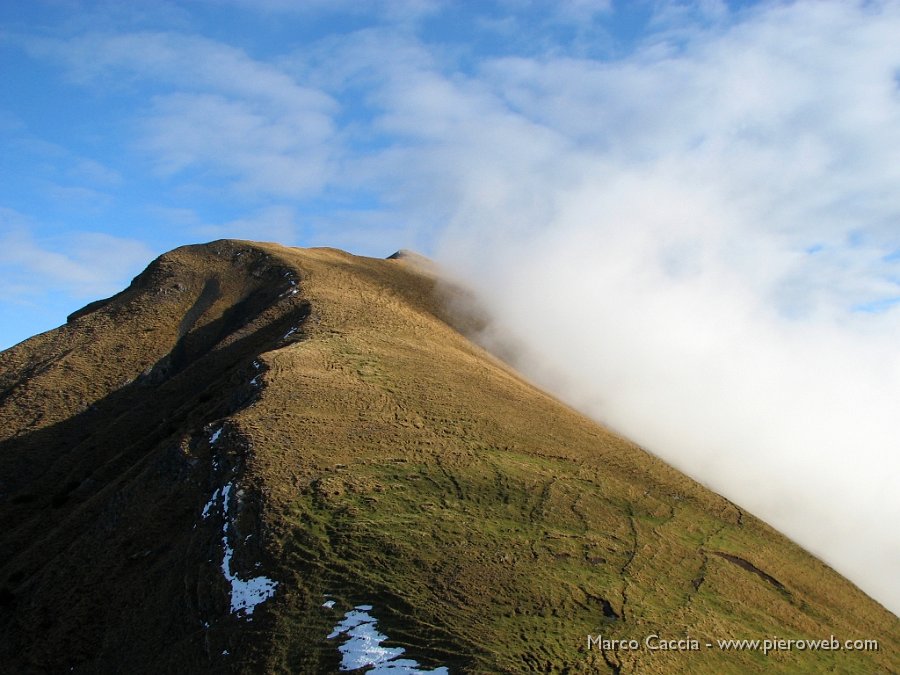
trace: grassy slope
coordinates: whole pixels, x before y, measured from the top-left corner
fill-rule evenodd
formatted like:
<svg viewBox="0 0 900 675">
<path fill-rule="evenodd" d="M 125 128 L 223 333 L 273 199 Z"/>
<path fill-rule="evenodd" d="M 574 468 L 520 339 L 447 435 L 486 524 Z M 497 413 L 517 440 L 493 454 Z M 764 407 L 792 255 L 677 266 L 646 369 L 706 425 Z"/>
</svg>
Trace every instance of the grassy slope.
<svg viewBox="0 0 900 675">
<path fill-rule="evenodd" d="M 767 526 L 621 438 L 596 425 L 531 386 L 444 323 L 427 276 L 417 275 L 405 262 L 361 259 L 333 251 L 280 252 L 303 271 L 303 293 L 315 310 L 301 341 L 266 355 L 266 387 L 260 401 L 237 417 L 257 448 L 250 473 L 271 489 L 269 516 L 283 569 L 308 596 L 281 625 L 286 635 L 295 635 L 305 613 L 315 623 L 322 592 L 377 604 L 393 635 L 417 646 L 430 645 L 436 658 L 445 652 L 469 655 L 468 665 L 478 670 L 517 672 L 567 668 L 574 672 L 622 666 L 622 672 L 676 672 L 821 671 L 860 672 L 897 669 L 898 621 L 839 576 Z M 585 653 L 587 633 L 640 639 L 653 632 L 665 637 L 880 637 L 884 647 L 878 655 L 822 652 L 762 655 L 755 653 Z M 745 560 L 770 578 L 740 565 Z"/>
<path fill-rule="evenodd" d="M 343 608 L 353 602 L 371 602 L 382 629 L 425 662 L 446 663 L 477 672 L 563 671 L 574 672 L 897 672 L 898 620 L 830 569 L 737 507 L 537 390 L 450 327 L 430 276 L 405 261 L 358 258 L 340 252 L 222 242 L 169 253 L 116 299 L 65 326 L 0 354 L 0 579 L 2 594 L 0 655 L 20 671 L 75 664 L 81 671 L 236 669 L 307 672 L 337 668 L 335 643 L 323 639 L 342 613 L 321 608 L 324 593 L 334 594 Z M 586 634 L 639 639 L 652 632 L 668 638 L 836 637 L 880 639 L 879 653 L 663 653 L 586 651 Z M 218 523 L 197 519 L 212 491 L 230 479 L 245 490 L 235 532 L 256 535 L 236 551 L 234 564 L 248 575 L 257 560 L 281 585 L 248 623 L 229 614 L 219 564 Z M 208 434 L 224 422 L 223 442 L 211 448 Z M 257 357 L 262 365 L 261 388 L 249 386 Z"/>
</svg>

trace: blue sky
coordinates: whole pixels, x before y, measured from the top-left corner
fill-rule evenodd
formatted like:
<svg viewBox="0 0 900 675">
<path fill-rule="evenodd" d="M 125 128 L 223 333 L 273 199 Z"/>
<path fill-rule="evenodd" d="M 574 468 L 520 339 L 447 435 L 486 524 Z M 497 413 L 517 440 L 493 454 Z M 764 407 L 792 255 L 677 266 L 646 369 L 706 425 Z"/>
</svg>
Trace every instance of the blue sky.
<svg viewBox="0 0 900 675">
<path fill-rule="evenodd" d="M 63 323 L 68 312 L 123 288 L 153 257 L 176 246 L 226 237 L 331 246 L 380 257 L 406 246 L 431 255 L 474 288 L 496 319 L 485 341 L 502 338 L 522 346 L 516 365 L 533 379 L 779 527 L 898 612 L 900 557 L 895 415 L 900 403 L 900 88 L 900 2 L 759 2 L 616 0 L 453 2 L 441 0 L 194 0 L 190 2 L 12 0 L 0 4 L 0 349 Z"/>
<path fill-rule="evenodd" d="M 3 145 L 0 188 L 0 234 L 5 251 L 0 258 L 0 348 L 52 327 L 83 303 L 119 289 L 154 256 L 176 246 L 226 236 L 273 240 L 295 245 L 334 245 L 378 257 L 404 246 L 432 254 L 456 217 L 468 162 L 482 163 L 470 152 L 490 126 L 477 127 L 482 113 L 508 135 L 494 150 L 500 156 L 522 141 L 539 138 L 529 156 L 490 159 L 480 168 L 500 182 L 517 179 L 519 171 L 544 180 L 529 164 L 556 142 L 565 161 L 577 147 L 624 167 L 683 151 L 683 143 L 740 143 L 730 127 L 748 122 L 727 108 L 728 90 L 705 93 L 726 118 L 703 121 L 705 102 L 694 81 L 678 91 L 679 77 L 687 82 L 724 36 L 738 41 L 743 25 L 781 6 L 714 2 L 611 2 L 607 1 L 454 3 L 431 0 L 386 0 L 382 2 L 82 2 L 75 0 L 41 0 L 0 5 L 0 141 Z M 826 242 L 804 228 L 796 245 L 816 246 L 837 264 L 836 247 L 853 248 L 852 235 L 823 226 Z M 851 304 L 867 311 L 890 307 L 900 294 L 885 275 Z M 883 263 L 899 243 L 878 234 Z M 667 67 L 673 70 L 672 80 L 652 89 Z M 652 109 L 673 106 L 670 121 Z M 779 142 L 762 131 L 762 148 Z M 762 119 L 782 112 L 759 106 Z M 849 201 L 867 198 L 857 186 Z M 750 67 L 778 68 L 776 60 Z"/>
<path fill-rule="evenodd" d="M 60 324 L 70 311 L 99 296 L 116 291 L 152 257 L 176 246 L 223 236 L 270 239 L 297 245 L 338 245 L 362 254 L 385 255 L 402 245 L 433 253 L 435 230 L 444 226 L 447 214 L 425 219 L 398 204 L 433 186 L 405 184 L 411 179 L 391 163 L 397 152 L 421 142 L 416 131 L 386 124 L 399 79 L 414 72 L 476 81 L 485 67 L 508 58 L 609 60 L 625 57 L 646 41 L 668 40 L 677 45 L 679 25 L 703 26 L 730 21 L 727 6 L 714 3 L 690 5 L 606 1 L 445 3 L 422 0 L 371 2 L 92 2 L 41 0 L 0 4 L 0 140 L 3 144 L 0 235 L 7 251 L 0 260 L 0 348 Z"/>
</svg>

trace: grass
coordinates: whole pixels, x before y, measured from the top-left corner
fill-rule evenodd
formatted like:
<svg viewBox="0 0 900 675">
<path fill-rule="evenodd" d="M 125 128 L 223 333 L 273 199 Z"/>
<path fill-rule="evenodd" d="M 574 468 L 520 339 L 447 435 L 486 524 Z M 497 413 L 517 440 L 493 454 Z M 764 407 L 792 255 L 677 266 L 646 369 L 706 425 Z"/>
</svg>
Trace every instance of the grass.
<svg viewBox="0 0 900 675">
<path fill-rule="evenodd" d="M 351 605 L 372 604 L 382 630 L 424 665 L 448 664 L 454 672 L 791 673 L 898 672 L 899 620 L 835 572 L 746 512 L 535 388 L 456 329 L 483 324 L 484 316 L 460 311 L 459 294 L 410 261 L 364 259 L 329 249 L 304 250 L 239 242 L 221 242 L 170 253 L 125 292 L 55 331 L 0 354 L 2 475 L 8 499 L 0 505 L 5 588 L 14 602 L 4 616 L 0 654 L 24 672 L 39 659 L 50 669 L 69 666 L 73 640 L 81 646 L 76 665 L 87 671 L 126 667 L 116 655 L 129 648 L 141 657 L 129 667 L 136 672 L 176 668 L 246 672 L 331 672 L 340 665 L 336 644 L 325 637 Z M 236 567 L 248 574 L 256 563 L 280 584 L 274 597 L 259 607 L 251 622 L 230 616 L 218 564 L 220 523 L 196 517 L 214 489 L 233 479 L 247 493 L 236 521 Z M 645 636 L 715 638 L 878 638 L 880 652 L 812 652 L 587 650 L 587 634 L 643 641 Z M 92 603 L 61 606 L 74 583 Z M 222 443 L 211 449 L 208 430 L 226 422 Z M 41 627 L 40 617 L 56 611 L 58 620 Z M 327 593 L 338 602 L 332 611 L 321 606 Z"/>
<path fill-rule="evenodd" d="M 648 634 L 705 638 L 882 634 L 886 645 L 897 645 L 897 620 L 829 569 L 771 529 L 628 442 L 577 415 L 471 344 L 452 328 L 455 318 L 444 314 L 432 280 L 397 261 L 358 259 L 334 252 L 284 252 L 304 273 L 304 295 L 320 312 L 319 322 L 306 327 L 306 341 L 266 355 L 274 374 L 257 406 L 240 414 L 242 425 L 291 406 L 303 428 L 267 429 L 257 445 L 261 452 L 282 458 L 298 477 L 284 501 L 272 504 L 271 518 L 285 526 L 274 557 L 288 561 L 315 558 L 329 572 L 325 592 L 375 604 L 393 636 L 421 657 L 460 663 L 477 672 L 584 671 L 610 668 L 600 654 L 585 652 L 586 633 L 642 639 Z M 767 659 L 754 652 L 626 653 L 609 655 L 611 662 L 642 672 L 817 671 L 831 667 L 850 673 L 897 666 L 893 646 L 877 654 L 795 653 Z M 785 591 L 714 552 L 726 552 L 762 571 L 774 569 Z M 308 539 L 308 522 L 317 522 L 318 539 Z"/>
</svg>

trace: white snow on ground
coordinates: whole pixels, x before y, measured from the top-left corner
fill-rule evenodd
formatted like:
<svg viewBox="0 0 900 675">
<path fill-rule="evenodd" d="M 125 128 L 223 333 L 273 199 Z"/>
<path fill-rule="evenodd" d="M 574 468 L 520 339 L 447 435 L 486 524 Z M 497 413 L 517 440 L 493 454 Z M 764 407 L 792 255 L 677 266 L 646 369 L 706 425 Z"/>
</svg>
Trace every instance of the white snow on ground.
<svg viewBox="0 0 900 675">
<path fill-rule="evenodd" d="M 229 541 L 228 530 L 229 522 L 229 500 L 232 483 L 228 483 L 222 489 L 223 533 L 222 539 L 224 552 L 221 568 L 226 579 L 231 585 L 231 612 L 251 615 L 255 607 L 274 595 L 278 583 L 264 576 L 242 579 L 230 569 L 234 550 Z"/>
<path fill-rule="evenodd" d="M 216 444 L 220 437 L 224 427 L 220 427 L 220 428 L 211 434 L 209 441 L 211 445 Z"/>
<path fill-rule="evenodd" d="M 335 600 L 328 600 L 322 604 L 322 607 L 326 608 L 331 609 L 333 608 L 335 604 Z"/>
<path fill-rule="evenodd" d="M 353 610 L 346 612 L 344 618 L 327 637 L 331 639 L 344 635 L 348 638 L 338 648 L 342 655 L 340 670 L 347 671 L 368 667 L 367 673 L 374 675 L 382 674 L 397 675 L 431 674 L 436 675 L 448 675 L 448 668 L 443 666 L 430 670 L 423 670 L 415 660 L 398 658 L 405 652 L 403 648 L 389 648 L 380 646 L 388 638 L 376 629 L 377 620 L 368 613 L 372 610 L 372 605 L 358 605 Z M 334 601 L 328 601 L 323 606 L 332 607 Z"/>
<path fill-rule="evenodd" d="M 282 339 L 286 339 L 295 333 L 296 333 L 299 327 L 293 327 L 288 331 L 286 332 Z"/>
<path fill-rule="evenodd" d="M 202 510 L 201 517 L 205 520 L 209 517 L 211 509 L 214 507 L 215 503 L 218 499 L 219 489 L 217 488 L 210 499 L 206 504 Z"/>
<path fill-rule="evenodd" d="M 234 553 L 234 548 L 231 543 L 229 533 L 229 526 L 231 522 L 229 515 L 230 507 L 230 499 L 233 485 L 230 481 L 221 490 L 217 489 L 204 507 L 201 516 L 204 520 L 208 518 L 213 508 L 220 502 L 223 519 L 222 533 L 223 557 L 221 567 L 223 574 L 231 587 L 231 613 L 238 613 L 248 616 L 252 614 L 256 606 L 273 596 L 278 583 L 264 576 L 253 577 L 248 579 L 242 579 L 237 573 L 232 570 L 232 561 Z M 249 534 L 245 541 L 250 538 Z"/>
<path fill-rule="evenodd" d="M 259 360 L 253 360 L 252 364 L 254 368 L 258 373 L 262 368 L 261 364 L 260 364 Z M 259 375 L 256 375 L 251 379 L 250 384 L 254 386 L 259 386 Z"/>
</svg>

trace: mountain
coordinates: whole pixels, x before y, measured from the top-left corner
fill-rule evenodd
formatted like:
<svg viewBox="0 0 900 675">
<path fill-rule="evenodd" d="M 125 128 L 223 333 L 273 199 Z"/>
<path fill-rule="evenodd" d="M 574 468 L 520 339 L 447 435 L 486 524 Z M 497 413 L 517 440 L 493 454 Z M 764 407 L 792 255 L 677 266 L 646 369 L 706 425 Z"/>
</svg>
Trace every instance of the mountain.
<svg viewBox="0 0 900 675">
<path fill-rule="evenodd" d="M 124 292 L 75 312 L 65 325 L 0 353 L 0 659 L 4 672 L 332 672 L 365 663 L 364 649 L 390 673 L 416 662 L 424 672 L 610 672 L 615 673 L 898 672 L 899 619 L 822 563 L 745 511 L 539 390 L 463 335 L 482 319 L 455 309 L 454 294 L 429 265 L 411 254 L 371 260 L 330 249 L 298 249 L 236 240 L 180 248 L 156 259 Z M 726 650 L 715 641 L 727 639 L 878 640 L 878 651 L 795 648 Z"/>
</svg>

